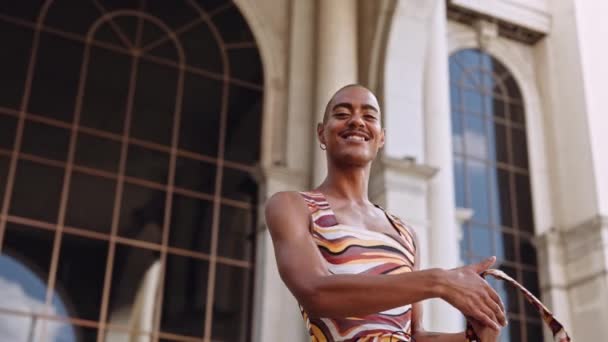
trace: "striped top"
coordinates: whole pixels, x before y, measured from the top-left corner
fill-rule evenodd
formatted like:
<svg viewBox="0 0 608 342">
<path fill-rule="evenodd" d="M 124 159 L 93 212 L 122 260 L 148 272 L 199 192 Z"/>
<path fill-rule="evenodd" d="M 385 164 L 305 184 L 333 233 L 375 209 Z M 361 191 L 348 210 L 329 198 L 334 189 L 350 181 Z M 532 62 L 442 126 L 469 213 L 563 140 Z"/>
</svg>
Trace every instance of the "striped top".
<svg viewBox="0 0 608 342">
<path fill-rule="evenodd" d="M 316 192 L 302 192 L 301 195 L 307 203 L 312 219 L 311 234 L 322 255 L 331 274 L 398 274 L 412 271 L 414 267 L 416 248 L 412 233 L 400 219 L 388 213 L 379 206 L 395 229 L 395 234 L 388 234 L 338 223 L 336 217 L 323 194 Z M 411 304 L 363 317 L 332 318 L 314 317 L 309 315 L 299 306 L 311 337 L 311 342 L 335 341 L 382 342 L 411 341 Z"/>
</svg>

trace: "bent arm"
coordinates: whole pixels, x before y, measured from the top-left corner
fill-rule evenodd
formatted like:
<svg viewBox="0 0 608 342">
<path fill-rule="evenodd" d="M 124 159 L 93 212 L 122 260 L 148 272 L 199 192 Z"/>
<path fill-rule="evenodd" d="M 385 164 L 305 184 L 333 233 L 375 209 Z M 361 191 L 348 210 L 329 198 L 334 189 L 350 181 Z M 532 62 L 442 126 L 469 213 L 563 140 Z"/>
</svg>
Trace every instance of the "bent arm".
<svg viewBox="0 0 608 342">
<path fill-rule="evenodd" d="M 437 269 L 418 271 L 395 275 L 374 275 L 354 274 L 334 275 L 330 274 L 323 258 L 313 240 L 309 231 L 310 223 L 310 215 L 306 204 L 297 193 L 286 192 L 274 195 L 268 202 L 266 208 L 266 221 L 272 238 L 279 270 L 281 277 L 294 296 L 309 314 L 322 317 L 339 317 L 362 316 L 417 302 L 422 300 L 441 296 L 442 289 L 443 270 Z"/>
</svg>

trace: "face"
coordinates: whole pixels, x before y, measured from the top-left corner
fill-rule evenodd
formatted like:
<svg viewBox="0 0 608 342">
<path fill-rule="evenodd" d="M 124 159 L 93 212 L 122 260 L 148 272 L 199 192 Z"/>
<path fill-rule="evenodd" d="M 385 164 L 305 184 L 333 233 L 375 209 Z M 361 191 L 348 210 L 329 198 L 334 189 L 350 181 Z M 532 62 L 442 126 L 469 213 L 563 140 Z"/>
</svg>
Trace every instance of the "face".
<svg viewBox="0 0 608 342">
<path fill-rule="evenodd" d="M 326 145 L 328 156 L 333 160 L 340 163 L 364 166 L 375 158 L 379 149 L 384 145 L 384 131 L 381 125 L 379 105 L 375 96 L 368 90 L 362 87 L 353 86 L 340 90 L 330 102 L 327 109 L 325 122 L 318 125 L 317 131 L 320 142 Z"/>
</svg>

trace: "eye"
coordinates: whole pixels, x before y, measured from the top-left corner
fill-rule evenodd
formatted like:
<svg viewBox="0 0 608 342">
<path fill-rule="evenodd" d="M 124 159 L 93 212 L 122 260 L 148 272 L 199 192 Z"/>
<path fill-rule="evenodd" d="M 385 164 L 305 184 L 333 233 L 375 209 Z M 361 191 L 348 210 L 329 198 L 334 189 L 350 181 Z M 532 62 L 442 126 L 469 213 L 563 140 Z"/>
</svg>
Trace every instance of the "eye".
<svg viewBox="0 0 608 342">
<path fill-rule="evenodd" d="M 377 119 L 377 117 L 375 115 L 371 114 L 365 114 L 364 117 L 366 120 L 372 121 L 376 121 Z"/>
<path fill-rule="evenodd" d="M 336 112 L 338 113 L 334 113 L 333 116 L 340 119 L 341 118 L 345 118 L 349 116 L 349 114 L 344 112 Z"/>
</svg>

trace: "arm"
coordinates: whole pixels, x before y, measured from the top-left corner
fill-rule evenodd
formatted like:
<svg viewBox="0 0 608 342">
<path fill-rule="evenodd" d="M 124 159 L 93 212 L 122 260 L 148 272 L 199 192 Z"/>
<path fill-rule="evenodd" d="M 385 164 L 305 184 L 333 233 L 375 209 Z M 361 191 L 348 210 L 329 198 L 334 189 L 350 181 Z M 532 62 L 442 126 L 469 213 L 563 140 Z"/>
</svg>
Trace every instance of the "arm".
<svg viewBox="0 0 608 342">
<path fill-rule="evenodd" d="M 498 308 L 497 313 L 501 311 L 492 296 L 493 291 L 477 274 L 483 270 L 483 265 L 479 264 L 448 271 L 437 269 L 411 272 L 395 275 L 365 275 L 361 274 L 343 275 L 330 275 L 322 257 L 309 232 L 310 216 L 307 206 L 299 194 L 292 192 L 277 193 L 268 200 L 266 207 L 266 221 L 272 238 L 279 271 L 282 279 L 295 297 L 308 313 L 322 317 L 339 317 L 362 316 L 421 301 L 425 299 L 438 297 L 445 299 L 460 310 L 478 319 L 488 325 L 495 325 L 498 320 L 492 310 Z"/>
<path fill-rule="evenodd" d="M 455 333 L 445 333 L 429 332 L 425 330 L 422 323 L 423 311 L 422 303 L 419 302 L 412 305 L 412 330 L 414 338 L 418 342 L 462 342 L 466 341 L 466 336 L 465 332 Z M 495 327 L 489 328 L 485 325 L 481 324 L 474 324 L 474 328 L 476 332 L 481 332 L 479 335 L 483 342 L 493 342 L 497 341 L 498 333 Z M 417 236 L 415 231 L 411 230 L 413 236 L 415 241 L 416 249 L 416 256 L 415 260 L 414 271 L 418 271 L 420 267 L 420 250 Z"/>
</svg>

